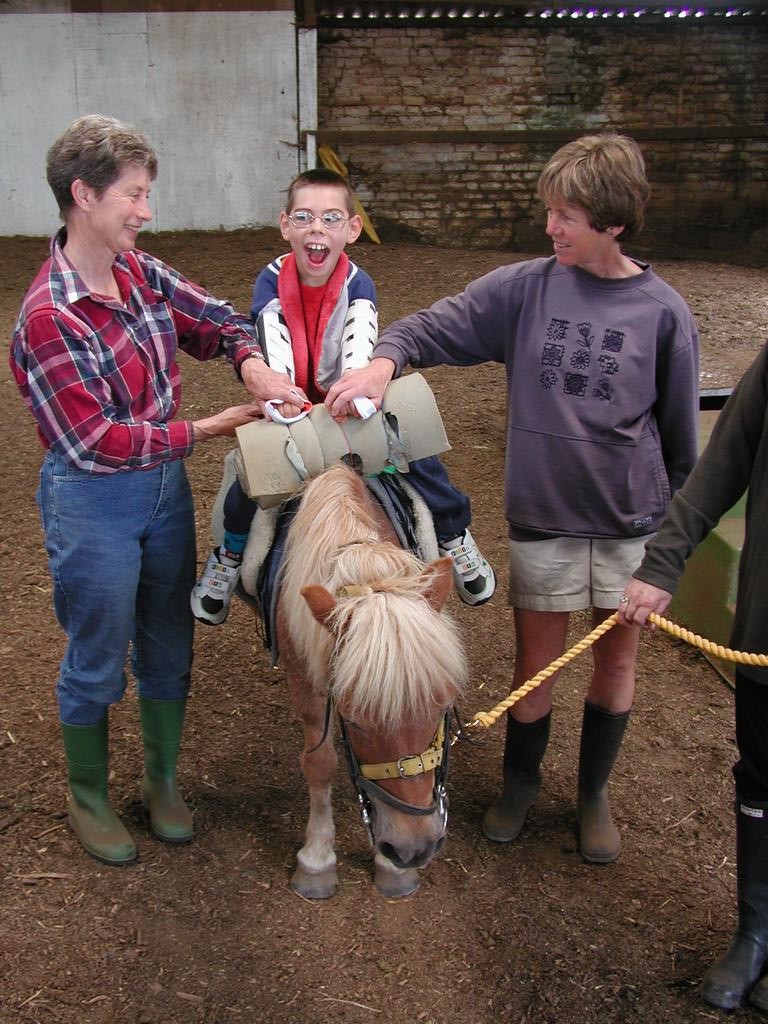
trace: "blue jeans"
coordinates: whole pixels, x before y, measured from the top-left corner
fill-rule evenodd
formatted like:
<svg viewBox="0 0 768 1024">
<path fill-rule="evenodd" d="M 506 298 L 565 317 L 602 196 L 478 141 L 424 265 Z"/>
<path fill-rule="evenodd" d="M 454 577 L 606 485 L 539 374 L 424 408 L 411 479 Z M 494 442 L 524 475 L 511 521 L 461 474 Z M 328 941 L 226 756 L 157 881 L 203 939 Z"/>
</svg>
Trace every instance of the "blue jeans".
<svg viewBox="0 0 768 1024">
<path fill-rule="evenodd" d="M 163 700 L 184 698 L 189 690 L 194 626 L 188 596 L 195 582 L 196 556 L 192 497 L 183 462 L 174 461 L 149 470 L 130 470 L 109 474 L 88 474 L 49 451 L 42 464 L 37 500 L 43 524 L 56 614 L 68 640 L 56 687 L 62 723 L 88 726 L 102 720 L 109 704 L 120 702 L 126 688 L 126 659 L 130 647 L 132 668 L 141 697 Z"/>
</svg>

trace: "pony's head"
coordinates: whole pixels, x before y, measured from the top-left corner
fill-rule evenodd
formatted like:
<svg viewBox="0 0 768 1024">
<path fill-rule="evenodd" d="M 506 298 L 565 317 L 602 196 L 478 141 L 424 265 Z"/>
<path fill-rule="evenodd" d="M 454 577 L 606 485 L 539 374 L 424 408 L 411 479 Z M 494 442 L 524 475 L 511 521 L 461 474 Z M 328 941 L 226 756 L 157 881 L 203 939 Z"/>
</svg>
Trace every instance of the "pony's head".
<svg viewBox="0 0 768 1024">
<path fill-rule="evenodd" d="M 410 873 L 426 864 L 444 844 L 447 810 L 444 786 L 447 763 L 447 715 L 464 684 L 467 671 L 465 655 L 454 623 L 442 610 L 452 586 L 451 559 L 440 559 L 427 566 L 393 545 L 353 543 L 338 552 L 334 576 L 347 581 L 333 592 L 321 585 L 309 585 L 301 591 L 314 617 L 331 636 L 330 692 L 341 726 L 352 776 L 361 799 L 377 855 L 377 885 L 391 894 L 402 894 L 401 885 L 411 885 Z"/>
<path fill-rule="evenodd" d="M 363 480 L 340 462 L 307 485 L 288 534 L 286 562 L 281 584 L 279 622 L 295 680 L 299 675 L 314 705 L 327 694 L 340 721 L 353 777 L 376 852 L 376 886 L 388 895 L 402 895 L 418 887 L 417 868 L 426 864 L 443 845 L 446 827 L 445 776 L 447 746 L 437 752 L 439 730 L 464 685 L 468 668 L 457 629 L 443 608 L 452 587 L 450 558 L 427 565 L 399 546 L 393 526 L 370 498 Z"/>
</svg>

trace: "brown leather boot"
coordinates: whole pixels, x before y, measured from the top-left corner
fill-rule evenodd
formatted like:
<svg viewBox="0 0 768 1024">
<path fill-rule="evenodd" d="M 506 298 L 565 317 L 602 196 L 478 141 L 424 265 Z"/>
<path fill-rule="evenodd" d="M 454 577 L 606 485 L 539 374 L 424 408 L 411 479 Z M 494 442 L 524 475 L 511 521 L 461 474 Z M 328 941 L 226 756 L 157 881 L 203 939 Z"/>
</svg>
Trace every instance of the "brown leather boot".
<svg viewBox="0 0 768 1024">
<path fill-rule="evenodd" d="M 529 810 L 539 792 L 541 780 L 540 766 L 548 743 L 551 719 L 551 712 L 531 723 L 518 722 L 508 711 L 503 768 L 503 789 L 496 801 L 488 808 L 481 826 L 485 836 L 494 842 L 511 842 L 521 833 Z"/>
</svg>

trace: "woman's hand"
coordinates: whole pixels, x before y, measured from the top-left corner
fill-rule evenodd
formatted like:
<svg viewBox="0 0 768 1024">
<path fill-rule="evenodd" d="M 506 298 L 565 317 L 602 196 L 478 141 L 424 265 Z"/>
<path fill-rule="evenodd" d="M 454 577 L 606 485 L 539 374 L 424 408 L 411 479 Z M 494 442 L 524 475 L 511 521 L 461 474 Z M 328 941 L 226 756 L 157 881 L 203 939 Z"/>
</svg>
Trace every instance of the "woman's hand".
<svg viewBox="0 0 768 1024">
<path fill-rule="evenodd" d="M 633 578 L 625 588 L 619 603 L 619 622 L 626 625 L 646 626 L 649 614 L 663 615 L 669 604 L 673 595 L 665 590 Z M 656 628 L 653 624 L 648 624 L 650 629 Z"/>
<path fill-rule="evenodd" d="M 324 403 L 335 420 L 341 420 L 350 415 L 359 415 L 352 404 L 355 398 L 366 397 L 372 400 L 378 410 L 380 408 L 384 392 L 392 378 L 396 368 L 393 361 L 385 357 L 373 358 L 365 367 L 349 370 L 335 383 L 330 387 Z"/>
<path fill-rule="evenodd" d="M 262 417 L 262 412 L 260 406 L 256 404 L 249 404 L 230 407 L 212 416 L 192 422 L 195 443 L 221 436 L 234 436 L 237 427 Z"/>
</svg>

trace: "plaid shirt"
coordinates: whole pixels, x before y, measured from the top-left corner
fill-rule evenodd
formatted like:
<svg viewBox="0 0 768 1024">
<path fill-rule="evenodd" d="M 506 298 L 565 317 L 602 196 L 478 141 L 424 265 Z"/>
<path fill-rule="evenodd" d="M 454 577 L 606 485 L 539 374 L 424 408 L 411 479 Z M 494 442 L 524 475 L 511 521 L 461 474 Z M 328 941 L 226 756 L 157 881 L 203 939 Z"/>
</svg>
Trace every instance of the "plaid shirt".
<svg viewBox="0 0 768 1024">
<path fill-rule="evenodd" d="M 112 267 L 124 303 L 91 293 L 61 250 L 66 236 L 63 230 L 51 241 L 51 254 L 25 296 L 13 336 L 10 353 L 11 368 L 23 399 L 35 418 L 41 442 L 68 461 L 91 473 L 108 473 L 126 469 L 144 469 L 188 456 L 194 447 L 191 421 L 172 421 L 180 404 L 181 384 L 176 358 L 178 347 L 200 361 L 224 354 L 236 367 L 252 353 L 261 353 L 254 327 L 229 304 L 216 299 L 158 259 L 138 250 L 118 254 Z"/>
</svg>

